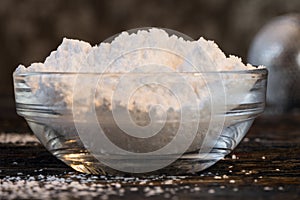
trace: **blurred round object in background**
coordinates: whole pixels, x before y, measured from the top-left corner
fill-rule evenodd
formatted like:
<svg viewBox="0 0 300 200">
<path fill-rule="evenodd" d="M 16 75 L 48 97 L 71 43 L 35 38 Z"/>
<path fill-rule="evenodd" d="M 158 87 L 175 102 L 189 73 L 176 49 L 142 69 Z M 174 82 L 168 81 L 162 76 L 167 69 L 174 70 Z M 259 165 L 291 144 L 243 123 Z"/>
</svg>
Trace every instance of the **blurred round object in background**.
<svg viewBox="0 0 300 200">
<path fill-rule="evenodd" d="M 293 111 L 300 108 L 300 91 L 299 93 L 300 85 L 300 14 L 290 14 L 278 17 L 271 21 L 262 28 L 255 37 L 250 47 L 248 55 L 248 62 L 254 65 L 265 65 L 269 71 L 267 97 L 267 113 L 280 113 Z"/>
</svg>

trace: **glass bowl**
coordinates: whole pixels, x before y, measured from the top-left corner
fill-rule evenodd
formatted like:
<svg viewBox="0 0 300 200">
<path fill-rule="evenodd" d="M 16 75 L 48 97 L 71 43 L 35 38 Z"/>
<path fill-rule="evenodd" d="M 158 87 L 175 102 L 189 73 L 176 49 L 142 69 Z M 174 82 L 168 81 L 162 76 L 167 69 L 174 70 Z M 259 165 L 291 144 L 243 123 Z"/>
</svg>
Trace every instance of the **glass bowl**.
<svg viewBox="0 0 300 200">
<path fill-rule="evenodd" d="M 137 72 L 125 74 L 119 73 L 74 73 L 40 72 L 14 73 L 14 84 L 17 113 L 25 118 L 33 132 L 44 146 L 55 156 L 76 170 L 84 173 L 117 175 L 126 174 L 167 174 L 174 175 L 179 174 L 196 173 L 209 167 L 228 154 L 236 147 L 245 135 L 256 117 L 263 112 L 265 104 L 267 73 L 265 68 L 252 69 L 254 70 L 191 73 L 187 72 L 179 72 L 175 74 L 170 72 L 155 73 L 155 72 L 144 73 Z"/>
</svg>

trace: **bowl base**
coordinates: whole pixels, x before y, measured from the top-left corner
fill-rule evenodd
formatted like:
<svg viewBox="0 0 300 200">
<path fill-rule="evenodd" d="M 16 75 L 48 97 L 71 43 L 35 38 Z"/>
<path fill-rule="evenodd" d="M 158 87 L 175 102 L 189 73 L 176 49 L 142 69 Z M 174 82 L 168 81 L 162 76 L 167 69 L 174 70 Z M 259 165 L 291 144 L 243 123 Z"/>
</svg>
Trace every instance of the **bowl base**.
<svg viewBox="0 0 300 200">
<path fill-rule="evenodd" d="M 143 160 L 127 155 L 115 155 L 111 154 L 107 156 L 100 153 L 90 153 L 81 142 L 79 136 L 74 134 L 74 130 L 69 131 L 59 134 L 59 132 L 54 129 L 44 125 L 33 122 L 28 122 L 31 128 L 36 134 L 45 147 L 55 156 L 77 171 L 90 174 L 113 175 L 149 175 L 159 174 L 174 175 L 193 174 L 206 169 L 217 162 L 231 152 L 241 140 L 253 122 L 253 118 L 247 121 L 240 122 L 223 129 L 222 133 L 214 144 L 210 144 L 214 147 L 209 152 L 199 153 L 199 150 L 191 152 L 188 152 L 182 155 L 160 155 L 146 156 Z M 141 165 L 145 166 L 144 163 L 152 169 L 158 169 L 155 171 L 141 174 L 135 173 L 128 173 L 123 171 L 132 171 L 132 169 L 141 169 Z M 126 170 L 119 171 L 108 166 L 100 161 L 112 161 L 115 163 L 121 164 L 123 169 Z M 160 167 L 162 162 L 165 162 L 166 160 L 176 160 L 169 165 L 163 168 Z"/>
<path fill-rule="evenodd" d="M 203 170 L 211 166 L 228 154 L 232 150 L 217 149 L 213 149 L 211 153 L 203 155 L 196 153 L 187 153 L 183 155 L 178 159 L 169 165 L 161 169 L 151 172 L 139 174 L 140 173 L 129 173 L 117 170 L 107 166 L 101 162 L 88 152 L 79 152 L 73 149 L 66 150 L 59 150 L 51 151 L 55 156 L 77 171 L 90 174 L 109 175 L 117 175 L 121 176 L 128 175 L 149 175 L 170 174 L 174 175 L 193 174 Z M 130 169 L 133 165 L 137 166 L 140 161 L 138 160 L 135 161 L 125 156 L 125 158 L 119 157 L 121 156 L 115 157 L 110 155 L 109 157 L 115 161 L 120 163 L 124 166 L 128 166 Z M 155 167 L 156 163 L 160 162 L 164 158 L 160 157 L 154 157 L 156 158 L 147 159 L 147 163 L 148 163 Z"/>
</svg>

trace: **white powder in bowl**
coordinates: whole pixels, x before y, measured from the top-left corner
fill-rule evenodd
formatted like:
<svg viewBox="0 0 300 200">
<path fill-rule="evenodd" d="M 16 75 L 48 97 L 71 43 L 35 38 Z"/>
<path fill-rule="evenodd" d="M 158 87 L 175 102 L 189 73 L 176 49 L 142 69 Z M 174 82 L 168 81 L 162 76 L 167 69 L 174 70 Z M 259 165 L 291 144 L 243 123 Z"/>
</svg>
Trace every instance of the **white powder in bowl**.
<svg viewBox="0 0 300 200">
<path fill-rule="evenodd" d="M 203 66 L 202 71 L 227 71 L 234 70 L 239 71 L 256 69 L 252 66 L 243 64 L 240 58 L 233 56 L 226 57 L 224 54 L 213 41 L 208 41 L 201 37 L 198 41 L 186 41 L 174 35 L 169 36 L 164 29 L 153 28 L 147 31 L 145 30 L 130 34 L 123 32 L 110 43 L 102 43 L 93 47 L 87 42 L 64 38 L 61 45 L 47 57 L 44 63 L 34 63 L 26 68 L 20 64 L 13 74 L 19 74 L 31 72 L 86 72 L 91 73 L 95 72 L 99 73 L 103 72 L 110 73 L 127 73 L 137 67 L 150 64 L 167 66 L 178 72 L 197 72 L 197 70 L 191 68 L 191 64 L 187 64 L 186 60 L 196 66 Z M 32 95 L 37 97 L 39 102 L 43 104 L 43 99 L 47 99 L 47 105 L 61 105 L 70 109 L 73 101 L 71 92 L 74 86 L 74 82 L 62 79 L 59 83 L 50 82 L 49 77 L 45 83 L 42 79 L 38 82 L 28 80 L 27 84 L 34 89 Z M 149 48 L 161 49 L 161 51 L 145 50 L 139 50 L 146 47 Z M 112 91 L 108 83 L 106 92 L 110 94 Z M 52 95 L 64 96 L 59 101 Z M 95 105 L 102 105 L 102 102 L 95 101 Z M 159 99 L 157 103 L 162 103 L 163 99 Z M 51 93 L 53 98 L 48 98 Z M 147 87 L 143 92 L 147 93 Z M 210 66 L 212 62 L 215 66 Z M 201 91 L 197 94 L 201 95 Z M 129 56 L 126 55 L 130 52 Z M 245 88 L 249 89 L 249 86 Z"/>
<path fill-rule="evenodd" d="M 146 66 L 164 66 L 158 70 L 164 71 L 165 66 L 186 78 L 188 82 L 192 87 L 197 97 L 197 103 L 200 109 L 202 116 L 209 112 L 210 100 L 210 96 L 209 91 L 205 87 L 207 83 L 203 80 L 198 80 L 199 78 L 184 74 L 184 72 L 195 73 L 202 71 L 240 71 L 257 69 L 250 65 L 244 65 L 239 58 L 232 56 L 226 57 L 225 55 L 213 41 L 208 41 L 202 38 L 196 41 L 187 41 L 182 38 L 175 35 L 169 35 L 164 29 L 152 28 L 148 30 L 143 30 L 131 34 L 124 32 L 119 35 L 110 43 L 102 43 L 93 47 L 88 43 L 81 41 L 64 38 L 62 44 L 46 58 L 45 63 L 34 63 L 30 66 L 26 68 L 21 64 L 14 72 L 15 75 L 34 72 L 56 72 L 81 73 L 116 74 L 110 78 L 103 77 L 103 84 L 97 88 L 94 100 L 96 110 L 109 116 L 102 118 L 102 122 L 106 120 L 111 121 L 111 117 L 107 113 L 111 112 L 112 108 L 111 100 L 116 87 L 126 95 L 128 85 L 137 84 L 144 80 L 131 78 L 129 83 L 124 82 L 118 85 L 118 74 L 132 73 L 132 71 L 145 73 Z M 119 106 L 128 108 L 132 117 L 137 124 L 142 125 L 149 123 L 149 102 L 154 105 L 159 104 L 169 108 L 168 113 L 169 120 L 178 120 L 180 105 L 184 105 L 192 97 L 184 89 L 181 84 L 173 82 L 170 86 L 171 88 L 156 87 L 147 84 L 137 90 L 135 101 L 128 101 L 128 99 L 117 99 Z M 27 86 L 31 88 L 31 92 L 24 95 L 24 103 L 35 103 L 55 108 L 56 112 L 63 114 L 66 110 L 72 110 L 73 100 L 73 92 L 76 80 L 54 74 L 49 74 L 46 79 L 42 77 L 38 79 L 28 76 L 25 80 Z M 224 82 L 225 91 L 234 94 L 245 94 L 243 98 L 237 98 L 225 109 L 229 110 L 237 106 L 247 98 L 246 94 L 250 90 L 255 81 L 247 81 L 243 84 L 233 81 Z M 139 141 L 134 141 L 131 145 L 142 151 L 152 150 L 162 146 L 174 136 L 173 129 L 178 129 L 177 125 L 172 124 L 165 128 L 171 134 L 166 134 L 161 138 L 157 138 L 152 141 L 149 147 L 137 145 Z M 89 102 L 86 97 L 91 93 L 88 82 L 82 85 L 82 98 L 76 99 L 76 103 L 84 105 Z M 201 143 L 199 140 L 203 139 L 202 131 L 204 134 L 206 130 L 200 130 L 196 140 L 196 144 L 191 146 L 189 150 L 196 150 Z M 185 98 L 179 103 L 173 95 L 172 91 L 178 91 L 184 94 Z M 154 109 L 155 115 L 163 116 L 158 109 Z M 128 139 L 125 136 L 124 140 L 119 139 L 120 146 Z M 114 138 L 118 140 L 118 134 L 111 133 Z M 87 110 L 81 109 L 75 111 L 84 113 Z M 77 83 L 76 87 L 81 87 Z M 187 126 L 187 135 L 189 126 Z M 240 97 L 244 95 L 236 95 Z M 128 149 L 132 148 L 127 146 Z"/>
</svg>

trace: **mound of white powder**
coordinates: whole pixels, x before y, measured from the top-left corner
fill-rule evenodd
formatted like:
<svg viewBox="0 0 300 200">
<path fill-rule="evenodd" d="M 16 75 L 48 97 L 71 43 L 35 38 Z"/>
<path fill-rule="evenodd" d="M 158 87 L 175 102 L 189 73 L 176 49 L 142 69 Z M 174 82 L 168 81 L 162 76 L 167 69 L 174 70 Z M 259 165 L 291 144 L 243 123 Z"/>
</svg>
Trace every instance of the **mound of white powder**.
<svg viewBox="0 0 300 200">
<path fill-rule="evenodd" d="M 82 41 L 64 38 L 61 45 L 47 57 L 44 63 L 34 63 L 27 68 L 21 65 L 15 71 L 16 74 L 26 72 L 89 72 L 126 72 L 130 71 L 132 66 L 141 66 L 142 63 L 148 63 L 158 58 L 160 64 L 165 64 L 172 67 L 177 71 L 192 71 L 183 63 L 185 58 L 190 62 L 194 64 L 205 64 L 208 58 L 216 65 L 211 69 L 218 71 L 241 70 L 252 70 L 253 66 L 243 64 L 240 58 L 233 56 L 226 57 L 224 54 L 213 41 L 208 41 L 201 37 L 198 41 L 187 41 L 174 35 L 169 36 L 166 31 L 162 29 L 153 28 L 148 31 L 140 31 L 130 34 L 123 32 L 119 35 L 110 43 L 102 43 L 93 47 L 89 43 Z M 112 68 L 107 69 L 108 65 L 119 57 L 131 51 L 142 48 L 153 48 L 171 51 L 181 56 L 176 59 L 170 59 L 168 52 L 160 51 L 153 51 L 141 52 L 140 59 L 136 60 L 130 60 L 130 63 L 118 63 Z M 202 52 L 206 53 L 200 54 Z"/>
<path fill-rule="evenodd" d="M 147 72 L 149 66 L 161 66 L 163 67 L 154 69 L 155 72 L 163 72 L 167 68 L 177 73 L 182 73 L 182 75 L 192 87 L 196 95 L 201 114 L 208 112 L 209 108 L 210 95 L 208 90 L 204 88 L 206 83 L 204 80 L 200 81 L 194 77 L 181 72 L 193 73 L 210 71 L 240 71 L 257 69 L 250 65 L 244 65 L 239 58 L 232 56 L 226 57 L 225 55 L 213 41 L 208 41 L 201 37 L 198 41 L 187 41 L 182 38 L 175 35 L 170 35 L 163 29 L 152 28 L 152 29 L 139 31 L 131 34 L 124 32 L 119 35 L 110 43 L 101 43 L 100 45 L 92 46 L 87 42 L 64 38 L 62 44 L 46 58 L 45 63 L 33 63 L 27 68 L 21 65 L 15 70 L 14 75 L 39 72 L 48 72 L 104 74 L 103 79 L 103 84 L 97 88 L 94 102 L 96 109 L 101 111 L 102 114 L 112 110 L 111 100 L 116 87 L 121 87 L 120 92 L 129 93 L 126 89 L 128 85 L 133 84 L 143 80 L 132 78 L 131 82 L 118 84 L 119 78 L 117 74 L 121 74 L 141 72 L 143 73 Z M 76 80 L 54 74 L 45 78 L 27 77 L 25 84 L 32 89 L 30 93 L 23 97 L 25 103 L 36 103 L 53 107 L 63 114 L 67 110 L 72 110 L 72 106 L 74 102 L 73 93 Z M 185 93 L 184 88 L 181 88 L 181 84 L 176 82 L 168 84 L 171 88 L 156 87 L 152 85 L 147 85 L 137 90 L 137 96 L 134 101 L 123 100 L 122 98 L 118 99 L 119 106 L 123 106 L 128 108 L 133 118 L 138 124 L 143 125 L 143 121 L 149 121 L 149 103 L 163 105 L 170 108 L 168 111 L 170 119 L 177 119 L 180 106 L 172 91 L 178 91 Z M 244 99 L 255 82 L 249 81 L 243 84 L 233 81 L 224 82 L 225 92 L 240 94 L 245 94 L 243 98 L 235 98 L 233 102 L 225 109 L 229 110 L 239 105 Z M 76 103 L 84 105 L 89 102 L 85 97 L 90 94 L 89 85 L 85 84 L 82 89 L 82 98 L 76 99 Z M 154 148 L 161 147 L 166 141 L 161 138 L 157 138 L 152 141 L 153 146 L 149 147 L 150 151 Z M 174 136 L 171 126 L 170 130 L 171 134 L 165 136 L 166 140 Z M 187 92 L 183 101 L 187 101 L 190 97 Z M 119 139 L 120 145 L 126 141 L 126 137 L 124 140 Z M 189 149 L 194 150 L 198 148 L 197 144 Z M 77 112 L 85 112 L 85 109 L 75 111 Z M 198 137 L 203 139 L 203 135 L 199 134 Z M 155 110 L 156 114 L 160 114 L 159 110 Z M 115 134 L 116 139 L 118 141 L 118 134 Z M 115 75 L 108 78 L 108 74 Z M 131 145 L 136 147 L 133 142 Z M 146 147 L 140 146 L 145 150 Z M 244 95 L 236 95 L 240 97 Z M 111 120 L 109 116 L 107 120 Z M 179 128 L 175 126 L 174 129 Z"/>
<path fill-rule="evenodd" d="M 177 72 L 222 71 L 232 71 L 249 70 L 256 69 L 252 66 L 243 64 L 240 58 L 233 56 L 226 57 L 224 54 L 213 41 L 208 41 L 201 37 L 198 41 L 187 41 L 174 35 L 170 35 L 163 29 L 153 28 L 147 31 L 145 30 L 130 34 L 126 32 L 121 33 L 110 43 L 102 43 L 93 47 L 87 42 L 64 38 L 61 45 L 47 57 L 44 63 L 33 63 L 27 68 L 20 64 L 14 73 L 16 75 L 31 72 L 72 72 L 76 73 L 80 72 L 95 73 L 127 73 L 136 68 L 151 64 L 152 65 L 166 66 Z M 64 80 L 62 79 L 58 82 L 53 77 L 54 82 L 49 82 L 51 79 L 37 81 L 33 80 L 27 82 L 33 90 L 35 96 L 43 103 L 43 99 L 47 99 L 47 105 L 60 105 L 69 108 L 72 104 L 71 91 L 75 84 L 68 79 Z M 64 96 L 60 101 L 52 95 Z M 106 92 L 110 93 L 111 89 L 107 83 Z M 102 102 L 95 101 L 96 105 L 101 105 Z M 157 103 L 162 103 L 164 99 L 159 99 Z M 140 92 L 148 93 L 147 89 Z M 149 95 L 143 95 L 148 97 L 152 92 L 150 91 Z M 49 98 L 50 94 L 54 99 Z M 196 93 L 201 96 L 201 92 Z"/>
</svg>

